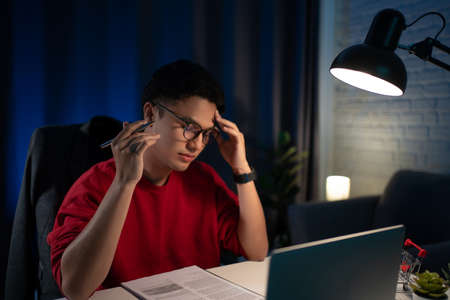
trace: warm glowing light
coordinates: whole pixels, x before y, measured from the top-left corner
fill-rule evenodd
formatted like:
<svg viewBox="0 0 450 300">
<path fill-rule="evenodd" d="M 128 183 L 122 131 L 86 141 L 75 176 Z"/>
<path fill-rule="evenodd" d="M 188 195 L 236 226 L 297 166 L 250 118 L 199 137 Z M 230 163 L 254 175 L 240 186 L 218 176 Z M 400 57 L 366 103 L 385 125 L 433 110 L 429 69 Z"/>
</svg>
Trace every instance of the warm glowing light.
<svg viewBox="0 0 450 300">
<path fill-rule="evenodd" d="M 349 69 L 339 68 L 333 68 L 329 70 L 335 77 L 349 84 L 364 90 L 371 92 L 389 96 L 401 96 L 403 93 L 401 89 L 389 82 L 379 78 L 366 73 Z"/>
<path fill-rule="evenodd" d="M 343 200 L 348 198 L 350 193 L 350 178 L 343 176 L 328 176 L 326 180 L 326 197 L 328 201 Z"/>
</svg>

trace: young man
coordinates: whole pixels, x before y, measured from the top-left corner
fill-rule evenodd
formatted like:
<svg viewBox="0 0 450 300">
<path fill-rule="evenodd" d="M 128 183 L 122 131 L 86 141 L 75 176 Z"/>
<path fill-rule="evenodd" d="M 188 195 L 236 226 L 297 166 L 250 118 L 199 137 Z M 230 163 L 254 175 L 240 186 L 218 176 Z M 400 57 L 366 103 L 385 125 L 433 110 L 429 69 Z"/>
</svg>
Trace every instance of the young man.
<svg viewBox="0 0 450 300">
<path fill-rule="evenodd" d="M 67 194 L 56 217 L 54 229 L 48 236 L 54 277 L 63 293 L 71 299 L 87 299 L 97 288 L 107 288 L 118 285 L 122 282 L 195 264 L 207 268 L 219 265 L 220 249 L 224 248 L 253 260 L 262 260 L 267 254 L 268 245 L 264 215 L 252 177 L 252 171 L 247 161 L 243 134 L 234 123 L 222 118 L 218 110 L 223 107 L 223 92 L 208 72 L 200 66 L 189 61 L 181 60 L 164 66 L 156 71 L 146 88 L 142 100 L 144 120 L 129 124 L 124 122 L 124 128 L 114 139 L 112 145 L 113 159 L 95 165 L 77 180 Z M 231 168 L 237 181 L 238 196 L 228 189 L 224 182 L 210 166 L 195 159 L 211 139 L 216 139 L 222 156 Z M 147 122 L 154 122 L 141 133 L 137 129 Z M 218 134 L 217 127 L 230 138 L 225 139 Z"/>
</svg>

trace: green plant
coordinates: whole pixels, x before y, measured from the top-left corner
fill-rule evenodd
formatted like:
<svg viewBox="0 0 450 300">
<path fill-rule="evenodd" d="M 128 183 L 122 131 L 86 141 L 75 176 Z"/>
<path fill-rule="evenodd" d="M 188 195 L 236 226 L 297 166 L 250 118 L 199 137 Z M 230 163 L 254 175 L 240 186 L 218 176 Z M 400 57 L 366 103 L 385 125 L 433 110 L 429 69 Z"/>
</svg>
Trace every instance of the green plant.
<svg viewBox="0 0 450 300">
<path fill-rule="evenodd" d="M 441 270 L 445 278 L 447 287 L 449 287 L 450 285 L 450 263 L 447 264 L 447 269 L 443 268 L 441 268 Z"/>
<path fill-rule="evenodd" d="M 416 278 L 414 279 L 415 283 L 410 283 L 410 286 L 417 295 L 427 298 L 432 299 L 446 299 L 447 297 L 445 293 L 448 289 L 443 278 L 439 274 L 435 272 L 430 272 L 427 270 L 421 273 L 416 273 Z"/>
<path fill-rule="evenodd" d="M 278 239 L 279 246 L 286 246 L 290 244 L 290 240 L 286 220 L 286 214 L 287 206 L 295 201 L 295 197 L 300 190 L 299 181 L 300 183 L 300 171 L 303 167 L 304 161 L 307 156 L 307 152 L 299 152 L 296 146 L 294 145 L 290 135 L 287 131 L 281 131 L 278 136 L 278 142 L 275 148 L 267 153 L 266 162 L 267 172 L 259 176 L 257 183 L 261 198 L 261 200 L 267 211 L 272 210 L 276 215 L 275 220 L 271 220 L 272 224 L 268 224 L 271 228 L 268 229 L 270 243 L 272 248 L 274 239 Z"/>
<path fill-rule="evenodd" d="M 269 155 L 269 172 L 260 176 L 258 180 L 262 195 L 262 200 L 264 204 L 274 207 L 288 205 L 293 202 L 297 193 L 301 190 L 298 184 L 300 177 L 299 172 L 303 166 L 304 159 L 308 156 L 307 152 L 298 152 L 297 147 L 292 142 L 290 134 L 286 131 L 281 131 L 278 136 L 278 145 Z"/>
</svg>

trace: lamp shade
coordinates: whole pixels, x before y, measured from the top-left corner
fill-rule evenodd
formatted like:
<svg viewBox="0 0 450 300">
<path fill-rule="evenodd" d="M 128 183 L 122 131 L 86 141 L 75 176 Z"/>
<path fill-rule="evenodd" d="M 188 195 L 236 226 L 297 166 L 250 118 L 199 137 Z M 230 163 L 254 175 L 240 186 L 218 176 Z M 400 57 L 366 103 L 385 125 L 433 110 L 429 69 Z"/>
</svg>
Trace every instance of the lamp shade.
<svg viewBox="0 0 450 300">
<path fill-rule="evenodd" d="M 399 96 L 404 93 L 406 86 L 407 78 L 405 66 L 401 60 L 395 53 L 401 33 L 405 26 L 404 16 L 399 12 L 391 9 L 380 11 L 373 21 L 363 44 L 352 46 L 342 51 L 334 60 L 331 65 L 330 70 L 331 74 L 337 78 L 349 84 L 368 91 L 384 95 L 395 96 Z"/>
</svg>

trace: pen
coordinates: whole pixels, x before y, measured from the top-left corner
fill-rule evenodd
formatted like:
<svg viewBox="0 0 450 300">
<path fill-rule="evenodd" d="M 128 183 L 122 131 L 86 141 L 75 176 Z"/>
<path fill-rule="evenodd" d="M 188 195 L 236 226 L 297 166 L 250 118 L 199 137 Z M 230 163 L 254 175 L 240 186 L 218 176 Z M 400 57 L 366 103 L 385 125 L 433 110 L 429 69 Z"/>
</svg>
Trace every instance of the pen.
<svg viewBox="0 0 450 300">
<path fill-rule="evenodd" d="M 149 125 L 150 127 L 152 126 L 154 122 L 152 121 L 144 124 L 137 128 L 133 133 L 139 132 L 143 132 Z M 100 145 L 101 148 L 105 148 L 109 146 L 112 142 L 113 139 L 111 139 L 105 142 Z"/>
</svg>

